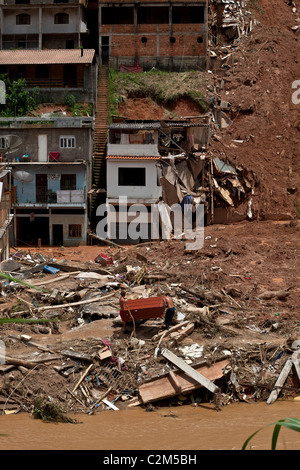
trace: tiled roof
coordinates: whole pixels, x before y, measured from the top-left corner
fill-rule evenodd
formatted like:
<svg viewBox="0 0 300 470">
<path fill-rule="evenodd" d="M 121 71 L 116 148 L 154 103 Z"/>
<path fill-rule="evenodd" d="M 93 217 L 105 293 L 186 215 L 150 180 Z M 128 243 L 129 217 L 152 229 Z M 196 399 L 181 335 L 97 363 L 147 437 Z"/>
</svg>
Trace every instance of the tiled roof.
<svg viewBox="0 0 300 470">
<path fill-rule="evenodd" d="M 81 49 L 61 49 L 49 50 L 0 50 L 0 65 L 13 65 L 36 64 L 81 64 L 92 63 L 95 55 L 95 49 L 83 49 L 81 54 Z"/>
</svg>

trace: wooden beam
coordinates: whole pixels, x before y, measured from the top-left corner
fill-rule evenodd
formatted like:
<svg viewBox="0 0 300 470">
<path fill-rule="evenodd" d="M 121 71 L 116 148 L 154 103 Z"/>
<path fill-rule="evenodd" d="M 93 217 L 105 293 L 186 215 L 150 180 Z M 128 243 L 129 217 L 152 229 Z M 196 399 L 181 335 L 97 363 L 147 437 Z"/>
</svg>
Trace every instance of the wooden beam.
<svg viewBox="0 0 300 470">
<path fill-rule="evenodd" d="M 171 383 L 175 390 L 176 394 L 180 394 L 182 390 L 180 382 L 178 381 L 176 376 L 173 371 L 170 371 L 169 374 L 169 378 Z"/>
<path fill-rule="evenodd" d="M 173 382 L 169 372 L 157 377 L 150 381 L 143 384 L 139 387 L 139 398 L 143 404 L 145 404 L 173 397 L 179 394 L 185 394 L 190 393 L 202 387 L 202 385 L 194 380 L 184 372 L 181 370 L 173 370 L 172 372 L 176 378 L 176 384 Z M 224 371 L 229 365 L 229 360 L 227 358 L 223 360 L 219 360 L 212 365 L 208 365 L 206 361 L 201 361 L 194 369 L 210 380 L 216 380 L 224 376 Z"/>
<path fill-rule="evenodd" d="M 198 372 L 190 366 L 184 361 L 170 351 L 165 348 L 161 350 L 161 355 L 178 367 L 178 368 L 182 370 L 189 376 L 206 388 L 213 393 L 215 393 L 220 390 L 216 385 Z"/>
<path fill-rule="evenodd" d="M 285 364 L 278 378 L 270 395 L 267 401 L 267 404 L 271 404 L 276 401 L 287 378 L 291 370 L 293 363 L 292 359 L 288 359 Z"/>
</svg>

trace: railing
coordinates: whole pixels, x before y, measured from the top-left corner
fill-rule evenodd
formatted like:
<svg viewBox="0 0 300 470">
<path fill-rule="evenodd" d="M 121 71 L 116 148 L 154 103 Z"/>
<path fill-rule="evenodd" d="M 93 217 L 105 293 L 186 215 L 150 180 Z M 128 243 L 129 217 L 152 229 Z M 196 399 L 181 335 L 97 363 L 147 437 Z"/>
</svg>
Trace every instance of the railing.
<svg viewBox="0 0 300 470">
<path fill-rule="evenodd" d="M 21 48 L 28 49 L 39 49 L 39 41 L 37 40 L 19 40 L 9 41 L 3 40 L 2 45 L 3 50 L 17 49 Z"/>
<path fill-rule="evenodd" d="M 49 190 L 43 187 L 36 187 L 36 202 L 29 201 L 31 202 L 18 201 L 17 205 L 30 204 L 32 205 L 35 204 L 85 204 L 85 190 L 62 190 L 56 191 Z"/>
<path fill-rule="evenodd" d="M 43 88 L 67 88 L 65 87 L 72 88 L 83 88 L 84 84 L 84 83 L 83 79 L 54 79 L 52 78 L 50 79 L 26 78 L 27 89 L 28 88 L 40 87 Z"/>
</svg>

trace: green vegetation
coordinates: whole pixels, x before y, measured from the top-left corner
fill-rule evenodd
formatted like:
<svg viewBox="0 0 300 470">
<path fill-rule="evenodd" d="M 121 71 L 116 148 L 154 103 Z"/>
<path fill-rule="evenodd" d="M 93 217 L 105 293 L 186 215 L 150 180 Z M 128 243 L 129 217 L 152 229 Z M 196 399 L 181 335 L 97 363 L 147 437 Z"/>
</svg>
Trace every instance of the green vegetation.
<svg viewBox="0 0 300 470">
<path fill-rule="evenodd" d="M 64 103 L 67 107 L 68 106 L 74 117 L 79 116 L 92 116 L 93 110 L 92 104 L 91 103 L 87 104 L 78 103 L 75 95 L 69 93 L 65 95 L 64 99 Z"/>
<path fill-rule="evenodd" d="M 42 323 L 57 322 L 60 320 L 56 318 L 55 319 L 39 318 L 0 318 L 0 325 L 6 323 L 14 323 L 12 324 L 21 323 L 29 324 L 34 323 Z M 19 310 L 14 310 L 14 308 L 12 308 L 12 312 L 18 311 Z"/>
<path fill-rule="evenodd" d="M 34 403 L 33 417 L 36 419 L 40 419 L 45 422 L 66 423 L 70 423 L 77 424 L 78 421 L 64 415 L 64 413 L 60 407 L 60 406 L 54 403 L 49 401 L 47 397 L 37 396 Z"/>
<path fill-rule="evenodd" d="M 108 84 L 108 108 L 109 120 L 112 115 L 118 115 L 118 108 L 119 104 L 122 99 L 122 97 L 119 91 L 117 90 L 116 81 L 118 74 L 114 69 L 110 69 L 109 71 Z"/>
<path fill-rule="evenodd" d="M 35 99 L 36 93 L 32 94 L 26 89 L 26 79 L 19 79 L 15 81 L 10 81 L 6 74 L 1 74 L 0 79 L 5 83 L 6 91 L 6 104 L 0 105 L 0 117 L 14 117 L 23 116 L 36 108 L 36 103 Z"/>
<path fill-rule="evenodd" d="M 44 293 L 48 293 L 49 292 L 37 286 L 27 283 L 26 282 L 14 277 L 4 273 L 0 272 L 0 277 L 12 282 L 15 282 L 24 286 L 35 289 L 39 291 Z"/>
<path fill-rule="evenodd" d="M 272 423 L 266 426 L 274 425 L 274 429 L 272 437 L 271 446 L 271 450 L 276 450 L 277 442 L 279 433 L 282 426 L 288 428 L 297 432 L 300 432 L 300 420 L 295 418 L 286 418 L 278 421 L 274 423 Z M 259 432 L 265 428 L 261 428 L 255 432 L 247 439 L 243 445 L 242 450 L 245 450 L 255 435 Z M 250 447 L 251 449 L 251 444 Z"/>
<path fill-rule="evenodd" d="M 296 210 L 299 218 L 300 218 L 300 209 L 296 201 L 294 199 L 293 203 Z"/>
<path fill-rule="evenodd" d="M 128 97 L 132 98 L 137 97 L 149 98 L 160 105 L 170 105 L 181 98 L 185 98 L 190 99 L 202 107 L 203 112 L 207 112 L 209 107 L 209 98 L 207 90 L 207 84 L 203 74 L 196 71 L 191 71 L 179 73 L 177 72 L 168 72 L 153 70 L 142 73 L 128 73 L 120 72 L 110 69 L 108 85 L 109 115 L 118 115 L 118 105 Z"/>
</svg>

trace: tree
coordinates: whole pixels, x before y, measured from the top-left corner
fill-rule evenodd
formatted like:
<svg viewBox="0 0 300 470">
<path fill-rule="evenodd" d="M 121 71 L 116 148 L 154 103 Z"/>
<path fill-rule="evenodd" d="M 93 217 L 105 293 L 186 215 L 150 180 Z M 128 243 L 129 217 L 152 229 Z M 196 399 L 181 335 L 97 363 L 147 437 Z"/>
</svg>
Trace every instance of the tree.
<svg viewBox="0 0 300 470">
<path fill-rule="evenodd" d="M 5 83 L 6 89 L 6 105 L 0 105 L 0 116 L 11 117 L 24 116 L 30 111 L 35 108 L 35 102 L 29 91 L 26 88 L 26 79 L 20 79 L 12 81 L 5 75 L 0 75 L 0 79 Z"/>
</svg>

